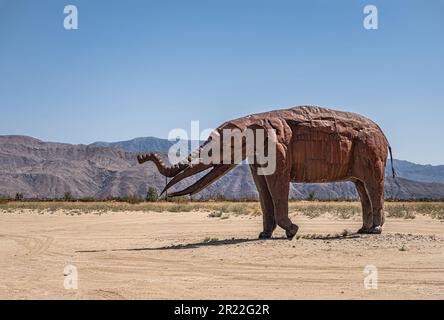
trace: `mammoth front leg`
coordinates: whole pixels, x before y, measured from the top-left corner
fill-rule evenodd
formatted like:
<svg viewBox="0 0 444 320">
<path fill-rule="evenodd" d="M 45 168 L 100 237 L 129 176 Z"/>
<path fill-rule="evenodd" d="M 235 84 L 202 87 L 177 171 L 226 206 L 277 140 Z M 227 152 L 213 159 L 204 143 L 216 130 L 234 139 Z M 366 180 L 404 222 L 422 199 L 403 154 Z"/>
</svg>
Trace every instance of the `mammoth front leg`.
<svg viewBox="0 0 444 320">
<path fill-rule="evenodd" d="M 272 234 L 276 227 L 276 223 L 274 213 L 274 207 L 272 198 L 270 193 L 265 179 L 263 175 L 258 175 L 256 166 L 250 165 L 251 172 L 256 186 L 258 191 L 261 207 L 263 214 L 263 231 L 259 235 L 259 239 L 267 239 L 271 238 Z"/>
<path fill-rule="evenodd" d="M 265 176 L 267 184 L 269 190 L 273 201 L 275 218 L 278 225 L 286 231 L 287 238 L 290 240 L 295 236 L 298 230 L 298 226 L 292 223 L 292 222 L 288 216 L 288 201 L 290 181 L 289 175 L 285 175 L 274 173 L 276 174 Z"/>
</svg>

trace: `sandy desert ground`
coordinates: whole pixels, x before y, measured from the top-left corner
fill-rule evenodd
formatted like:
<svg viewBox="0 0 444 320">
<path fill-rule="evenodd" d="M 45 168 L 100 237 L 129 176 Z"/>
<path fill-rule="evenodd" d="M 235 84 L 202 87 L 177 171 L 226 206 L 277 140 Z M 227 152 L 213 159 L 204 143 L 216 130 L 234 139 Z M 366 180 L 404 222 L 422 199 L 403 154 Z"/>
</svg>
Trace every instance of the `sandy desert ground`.
<svg viewBox="0 0 444 320">
<path fill-rule="evenodd" d="M 11 210 L 0 213 L 0 299 L 7 299 L 406 299 L 444 299 L 444 221 L 420 215 L 412 219 L 388 218 L 383 235 L 355 235 L 337 236 L 345 229 L 356 231 L 362 222 L 359 217 L 344 219 L 326 215 L 314 218 L 292 213 L 292 219 L 300 226 L 299 239 L 287 240 L 282 238 L 284 234 L 279 228 L 275 234 L 276 239 L 262 241 L 255 239 L 261 228 L 261 217 L 257 215 L 242 215 L 228 214 L 221 217 L 212 217 L 206 212 L 111 212 L 99 215 L 78 213 L 74 215 L 59 210 L 50 214 L 29 210 Z M 369 265 L 376 266 L 378 274 L 378 289 L 364 289 L 364 268 Z M 78 274 L 78 290 L 64 288 L 64 267 L 74 265 Z"/>
</svg>

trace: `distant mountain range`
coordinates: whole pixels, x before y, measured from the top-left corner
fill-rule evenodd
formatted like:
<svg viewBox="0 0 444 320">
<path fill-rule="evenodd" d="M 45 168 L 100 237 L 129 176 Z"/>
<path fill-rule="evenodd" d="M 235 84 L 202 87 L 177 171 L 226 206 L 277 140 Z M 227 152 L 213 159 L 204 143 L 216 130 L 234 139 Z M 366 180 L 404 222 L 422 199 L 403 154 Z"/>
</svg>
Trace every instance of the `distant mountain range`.
<svg viewBox="0 0 444 320">
<path fill-rule="evenodd" d="M 166 153 L 174 142 L 153 137 L 141 138 L 125 141 L 108 143 L 104 142 L 97 142 L 90 145 L 75 145 L 63 143 L 45 142 L 27 136 L 0 136 L 0 197 L 14 197 L 16 193 L 21 193 L 27 198 L 62 198 L 65 192 L 70 192 L 74 198 L 92 197 L 97 198 L 138 196 L 143 197 L 150 185 L 161 190 L 165 184 L 165 178 L 160 175 L 152 163 L 139 165 L 135 159 L 138 152 L 153 152 Z M 419 165 L 407 161 L 395 160 L 395 165 L 398 175 L 397 179 L 387 178 L 386 187 L 386 196 L 391 198 L 408 199 L 428 198 L 433 199 L 444 199 L 444 166 Z M 250 198 L 257 198 L 257 193 L 248 166 L 242 164 L 193 198 L 212 198 L 222 196 L 229 199 Z M 358 197 L 352 183 L 329 183 L 325 184 L 292 184 L 290 198 L 302 199 L 312 196 L 323 199 L 345 198 L 350 199 Z M 191 176 L 189 179 L 178 184 L 177 189 L 181 189 L 198 179 Z M 181 141 L 185 146 L 189 141 Z"/>
<path fill-rule="evenodd" d="M 132 152 L 152 152 L 167 153 L 171 146 L 177 142 L 175 141 L 170 141 L 166 139 L 162 139 L 154 137 L 139 137 L 131 140 L 114 142 L 96 142 L 91 144 L 90 146 L 111 147 L 116 148 L 120 148 Z M 185 147 L 190 143 L 184 139 L 179 142 Z"/>
</svg>

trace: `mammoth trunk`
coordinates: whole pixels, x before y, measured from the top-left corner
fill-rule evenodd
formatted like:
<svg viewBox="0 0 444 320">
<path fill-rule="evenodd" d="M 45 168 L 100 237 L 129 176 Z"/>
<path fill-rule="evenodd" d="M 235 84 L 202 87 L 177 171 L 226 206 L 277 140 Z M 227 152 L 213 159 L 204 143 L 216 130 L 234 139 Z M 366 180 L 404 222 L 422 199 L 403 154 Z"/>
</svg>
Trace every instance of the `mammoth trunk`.
<svg viewBox="0 0 444 320">
<path fill-rule="evenodd" d="M 176 164 L 172 166 L 167 166 L 159 156 L 158 154 L 154 153 L 150 153 L 142 155 L 138 155 L 137 158 L 139 164 L 149 161 L 153 161 L 156 166 L 161 174 L 167 177 L 174 177 L 182 171 L 190 167 L 193 160 L 199 155 L 201 148 L 199 148 L 192 153 L 187 156 L 187 158 Z"/>
<path fill-rule="evenodd" d="M 157 154 L 153 153 L 149 153 L 144 155 L 139 155 L 138 154 L 137 159 L 140 165 L 141 164 L 148 161 L 153 161 L 156 166 L 161 174 L 167 177 L 173 177 L 187 167 L 189 165 L 182 163 L 180 163 L 173 166 L 167 166 L 163 161 Z"/>
</svg>

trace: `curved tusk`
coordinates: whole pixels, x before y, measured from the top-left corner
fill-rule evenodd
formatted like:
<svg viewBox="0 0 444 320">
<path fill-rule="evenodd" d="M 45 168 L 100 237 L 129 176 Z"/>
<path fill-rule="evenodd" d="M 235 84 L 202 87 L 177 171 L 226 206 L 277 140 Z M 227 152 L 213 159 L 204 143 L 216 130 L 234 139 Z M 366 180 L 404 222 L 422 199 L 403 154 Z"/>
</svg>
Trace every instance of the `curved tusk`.
<svg viewBox="0 0 444 320">
<path fill-rule="evenodd" d="M 200 191 L 215 181 L 220 178 L 236 166 L 232 164 L 219 164 L 212 170 L 199 180 L 192 185 L 181 191 L 175 192 L 169 195 L 172 197 L 177 196 L 188 195 L 186 194 L 192 195 Z"/>
<path fill-rule="evenodd" d="M 161 195 L 167 190 L 180 181 L 190 176 L 211 168 L 214 165 L 210 164 L 206 164 L 200 163 L 194 166 L 191 166 L 187 168 L 178 174 L 170 181 L 168 183 L 162 191 L 160 195 Z"/>
</svg>

